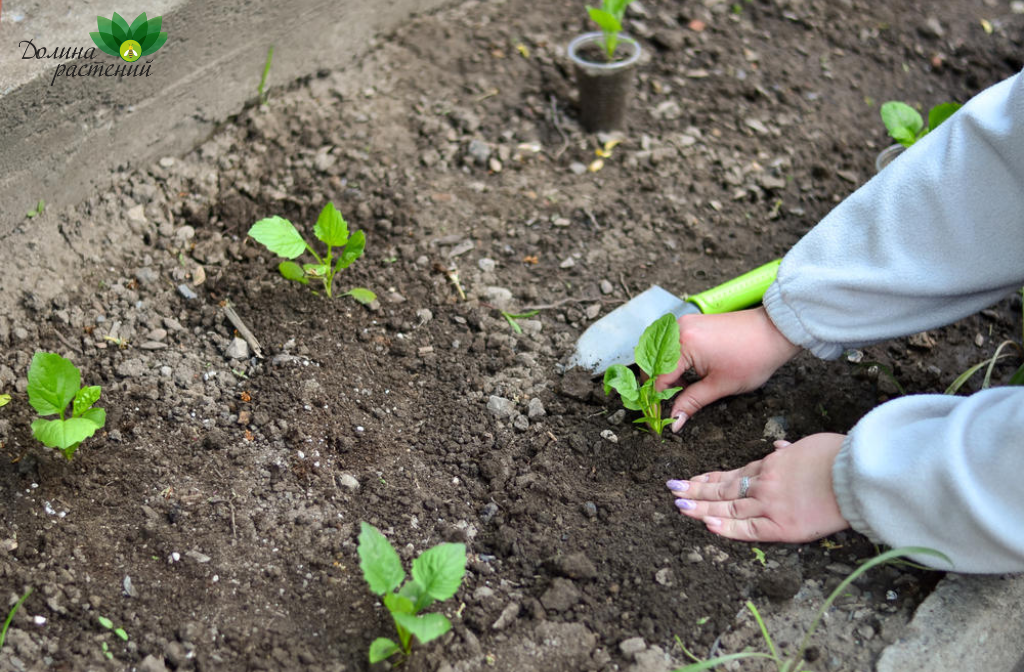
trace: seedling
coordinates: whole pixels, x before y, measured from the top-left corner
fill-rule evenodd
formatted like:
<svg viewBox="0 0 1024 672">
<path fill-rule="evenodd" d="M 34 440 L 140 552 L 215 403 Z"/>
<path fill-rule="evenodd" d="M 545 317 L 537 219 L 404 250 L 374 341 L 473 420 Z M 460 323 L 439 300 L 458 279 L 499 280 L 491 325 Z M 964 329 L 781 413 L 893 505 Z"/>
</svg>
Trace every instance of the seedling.
<svg viewBox="0 0 1024 672">
<path fill-rule="evenodd" d="M 105 425 L 105 409 L 92 407 L 100 399 L 101 386 L 80 387 L 81 379 L 79 370 L 68 360 L 54 353 L 36 352 L 30 364 L 27 389 L 30 405 L 42 416 L 31 423 L 33 436 L 48 447 L 60 449 L 67 459 L 71 460 L 80 443 L 91 436 Z M 70 417 L 66 418 L 68 404 L 72 404 Z M 59 415 L 59 419 L 43 419 L 51 415 Z"/>
<path fill-rule="evenodd" d="M 0 631 L 0 650 L 3 647 L 8 629 L 16 613 L 33 591 L 30 587 L 26 592 L 15 604 L 10 610 Z"/>
<path fill-rule="evenodd" d="M 26 213 L 26 217 L 30 219 L 42 214 L 45 209 L 45 201 L 41 198 L 34 209 L 30 210 Z"/>
<path fill-rule="evenodd" d="M 374 639 L 369 650 L 369 660 L 371 664 L 384 660 L 399 652 L 406 657 L 410 654 L 413 635 L 421 643 L 425 644 L 450 631 L 451 623 L 442 613 L 419 613 L 434 602 L 448 599 L 456 593 L 465 574 L 466 550 L 463 544 L 443 543 L 425 551 L 412 563 L 412 581 L 407 581 L 399 556 L 389 542 L 375 527 L 363 522 L 359 536 L 358 552 L 363 576 L 374 594 L 383 596 L 383 602 L 393 617 L 400 643 L 384 637 Z"/>
<path fill-rule="evenodd" d="M 283 278 L 308 285 L 311 279 L 321 282 L 327 296 L 332 297 L 333 277 L 363 255 L 366 237 L 362 231 L 356 231 L 350 235 L 347 223 L 330 201 L 320 213 L 314 229 L 316 237 L 327 245 L 327 254 L 321 257 L 288 220 L 275 216 L 258 221 L 248 230 L 248 235 L 265 246 L 271 252 L 287 259 L 279 264 L 278 268 Z M 376 299 L 376 294 L 368 289 L 356 287 L 342 294 L 352 297 L 361 303 L 368 304 Z M 317 263 L 308 263 L 301 266 L 293 261 L 307 251 L 314 257 Z M 335 259 L 335 248 L 342 248 Z"/>
<path fill-rule="evenodd" d="M 522 334 L 522 329 L 516 320 L 520 319 L 525 319 L 536 315 L 541 311 L 537 310 L 533 310 L 522 313 L 510 313 L 502 310 L 501 313 L 511 327 L 514 332 L 518 334 Z"/>
<path fill-rule="evenodd" d="M 1018 343 L 1012 340 L 1007 340 L 1000 343 L 992 357 L 986 359 L 972 366 L 958 376 L 945 391 L 945 395 L 955 395 L 965 383 L 977 372 L 983 368 L 986 369 L 981 389 L 988 389 L 992 385 L 991 381 L 995 365 L 999 361 L 1012 353 L 1003 353 L 1004 349 L 1009 346 L 1017 350 L 1019 355 L 1024 355 L 1024 341 Z M 1024 364 L 1021 364 L 1007 382 L 1007 385 L 1016 386 L 1024 386 Z M 1024 288 L 1017 291 L 1024 297 Z"/>
<path fill-rule="evenodd" d="M 765 552 L 761 549 L 753 546 L 752 551 L 755 557 L 755 560 L 763 566 L 767 566 L 766 556 Z"/>
<path fill-rule="evenodd" d="M 619 394 L 626 409 L 641 411 L 644 415 L 634 423 L 645 422 L 654 433 L 660 436 L 664 427 L 675 421 L 671 418 L 661 419 L 661 400 L 672 398 L 682 387 L 669 388 L 661 392 L 655 391 L 654 384 L 656 376 L 673 372 L 678 364 L 681 353 L 678 324 L 673 314 L 666 314 L 647 327 L 634 351 L 636 363 L 649 378 L 640 386 L 632 370 L 621 364 L 614 364 L 606 370 L 604 378 L 604 391 L 606 395 L 614 388 Z"/>
<path fill-rule="evenodd" d="M 928 123 L 926 127 L 920 113 L 911 106 L 899 101 L 889 101 L 882 105 L 880 111 L 881 117 L 891 137 L 905 147 L 909 147 L 933 130 L 960 108 L 960 104 L 952 102 L 942 103 L 931 108 L 928 114 Z"/>
<path fill-rule="evenodd" d="M 603 0 L 600 8 L 593 7 L 588 5 L 586 9 L 590 17 L 600 28 L 603 34 L 603 45 L 606 57 L 609 62 L 613 60 L 619 41 L 619 35 L 622 31 L 622 23 L 626 8 L 633 0 Z"/>
<path fill-rule="evenodd" d="M 902 547 L 888 551 L 869 560 L 855 570 L 832 591 L 816 614 L 794 655 L 789 658 L 782 658 L 769 634 L 760 614 L 753 602 L 747 601 L 746 606 L 756 621 L 768 649 L 768 653 L 747 650 L 706 660 L 701 660 L 687 649 L 677 636 L 676 641 L 685 654 L 695 662 L 674 672 L 699 672 L 712 669 L 730 661 L 753 658 L 766 659 L 774 663 L 778 672 L 807 672 L 803 666 L 805 653 L 811 638 L 825 614 L 837 598 L 843 595 L 848 586 L 864 573 L 875 566 L 914 554 L 932 556 L 940 559 L 952 566 L 951 560 L 944 554 L 936 550 L 922 547 Z"/>
<path fill-rule="evenodd" d="M 115 628 L 113 623 L 110 619 L 98 615 L 97 620 L 100 625 L 106 629 L 111 631 L 123 641 L 128 641 L 129 637 L 125 630 L 119 627 Z M 113 654 L 110 650 L 110 648 L 106 641 L 101 641 L 101 649 L 104 655 L 109 660 L 114 658 Z"/>
<path fill-rule="evenodd" d="M 268 93 L 265 88 L 271 66 L 274 49 L 273 45 L 271 45 L 268 50 L 262 75 L 258 88 L 258 104 L 265 105 L 268 99 Z"/>
<path fill-rule="evenodd" d="M 8 394 L 0 394 L 0 407 L 6 406 L 10 401 L 12 397 Z"/>
</svg>

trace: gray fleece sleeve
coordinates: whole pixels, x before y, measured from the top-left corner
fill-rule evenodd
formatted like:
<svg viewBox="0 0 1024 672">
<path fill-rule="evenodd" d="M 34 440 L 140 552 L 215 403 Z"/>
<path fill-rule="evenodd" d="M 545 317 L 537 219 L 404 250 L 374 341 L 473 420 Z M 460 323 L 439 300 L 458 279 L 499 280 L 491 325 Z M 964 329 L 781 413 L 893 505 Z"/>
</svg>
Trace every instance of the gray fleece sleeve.
<svg viewBox="0 0 1024 672">
<path fill-rule="evenodd" d="M 786 338 L 823 358 L 836 358 L 846 349 L 945 325 L 982 309 L 1024 284 L 1024 75 L 1019 74 L 982 92 L 832 211 L 787 254 L 763 301 L 770 317 Z M 938 549 L 952 558 L 955 570 L 966 572 L 1024 572 L 1024 387 L 986 390 L 968 398 L 933 395 L 912 396 L 891 401 L 870 412 L 851 431 L 833 465 L 833 488 L 843 515 L 853 528 L 882 543 L 894 546 L 915 545 Z M 941 566 L 934 558 L 918 557 L 919 562 Z"/>
<path fill-rule="evenodd" d="M 871 411 L 853 428 L 833 466 L 833 486 L 842 514 L 852 527 L 877 542 L 892 546 L 922 546 L 941 551 L 952 559 L 955 571 L 983 573 L 1024 571 L 1024 387 L 1003 387 L 983 391 L 966 398 L 941 395 L 915 395 L 891 401 Z M 949 568 L 934 557 L 920 556 L 916 560 L 940 568 Z"/>
<path fill-rule="evenodd" d="M 837 358 L 844 350 L 949 324 L 994 303 L 1024 283 L 1024 76 L 1019 74 L 982 92 L 834 209 L 784 257 L 775 283 L 767 290 L 763 302 L 773 322 L 790 341 L 823 358 Z"/>
</svg>

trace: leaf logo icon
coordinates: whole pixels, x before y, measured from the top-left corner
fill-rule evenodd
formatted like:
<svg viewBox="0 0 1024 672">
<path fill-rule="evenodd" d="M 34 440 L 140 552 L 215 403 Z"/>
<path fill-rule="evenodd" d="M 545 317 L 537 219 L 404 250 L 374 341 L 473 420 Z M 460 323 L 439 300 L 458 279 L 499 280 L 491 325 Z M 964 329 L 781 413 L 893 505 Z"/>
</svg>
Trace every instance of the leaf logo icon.
<svg viewBox="0 0 1024 672">
<path fill-rule="evenodd" d="M 167 38 L 167 32 L 161 32 L 162 16 L 147 20 L 146 12 L 141 13 L 130 25 L 116 11 L 110 19 L 97 15 L 98 32 L 90 32 L 93 41 L 100 50 L 109 55 L 118 57 L 127 62 L 133 62 L 144 56 L 150 55 L 162 47 Z"/>
</svg>

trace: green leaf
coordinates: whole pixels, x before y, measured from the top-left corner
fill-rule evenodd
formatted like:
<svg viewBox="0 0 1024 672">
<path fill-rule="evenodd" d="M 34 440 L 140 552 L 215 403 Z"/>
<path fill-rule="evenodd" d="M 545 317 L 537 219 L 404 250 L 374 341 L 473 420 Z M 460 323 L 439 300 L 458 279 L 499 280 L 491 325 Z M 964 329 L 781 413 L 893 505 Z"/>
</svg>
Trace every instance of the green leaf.
<svg viewBox="0 0 1024 672">
<path fill-rule="evenodd" d="M 309 280 L 307 279 L 303 270 L 299 265 L 292 261 L 284 261 L 279 264 L 278 269 L 281 275 L 286 279 L 298 282 L 302 284 L 308 284 Z"/>
<path fill-rule="evenodd" d="M 413 616 L 405 614 L 395 614 L 394 619 L 396 623 L 405 628 L 417 638 L 423 645 L 445 634 L 451 627 L 451 623 L 444 615 L 437 613 L 430 613 L 417 616 Z"/>
<path fill-rule="evenodd" d="M 680 352 L 679 328 L 675 317 L 671 314 L 666 314 L 654 322 L 645 329 L 635 350 L 635 360 L 642 370 L 652 378 L 658 375 L 674 372 L 679 362 Z"/>
<path fill-rule="evenodd" d="M 1017 386 L 1024 385 L 1024 365 L 1023 365 L 1012 375 L 1007 384 L 1011 386 Z M 0 407 L 4 404 L 0 403 Z M 3 396 L 9 396 L 8 394 Z"/>
<path fill-rule="evenodd" d="M 10 401 L 12 397 L 8 394 L 0 394 L 0 407 L 6 406 Z"/>
<path fill-rule="evenodd" d="M 112 56 L 118 56 L 117 50 L 110 47 L 107 40 L 113 41 L 114 38 L 110 35 L 106 33 L 96 32 L 90 32 L 89 34 L 96 46 L 102 51 Z"/>
<path fill-rule="evenodd" d="M 613 14 L 606 10 L 587 6 L 587 11 L 591 19 L 601 28 L 602 32 L 614 34 L 621 32 L 622 28 L 621 22 Z"/>
<path fill-rule="evenodd" d="M 364 231 L 360 230 L 353 233 L 346 243 L 342 254 L 339 256 L 335 272 L 337 272 L 348 267 L 356 260 L 363 255 L 365 244 L 365 236 Z"/>
<path fill-rule="evenodd" d="M 159 37 L 162 24 L 162 15 L 148 20 L 147 25 L 147 33 L 142 40 L 138 40 L 142 49 L 152 45 Z"/>
<path fill-rule="evenodd" d="M 639 389 L 636 377 L 632 370 L 621 364 L 616 364 L 611 366 L 606 370 L 603 381 L 604 388 L 604 392 L 607 396 L 614 388 L 624 400 L 635 401 L 639 396 Z"/>
<path fill-rule="evenodd" d="M 309 263 L 301 265 L 304 273 L 310 276 L 321 278 L 325 277 L 328 270 L 328 266 L 324 264 L 318 264 Z"/>
<path fill-rule="evenodd" d="M 122 43 L 130 38 L 130 28 L 127 22 L 120 15 L 115 12 L 112 16 L 111 29 L 112 36 L 118 41 L 118 47 Z"/>
<path fill-rule="evenodd" d="M 338 247 L 345 245 L 349 237 L 347 223 L 335 207 L 332 202 L 328 202 L 321 212 L 314 228 L 314 232 L 318 239 L 331 246 Z"/>
<path fill-rule="evenodd" d="M 388 592 L 384 597 L 384 604 L 392 614 L 398 613 L 411 614 L 415 614 L 415 607 L 413 601 L 409 598 L 398 593 Z"/>
<path fill-rule="evenodd" d="M 438 601 L 443 601 L 453 596 L 458 589 L 465 573 L 466 559 L 466 546 L 460 543 L 441 543 L 424 552 L 412 562 L 412 577 L 425 594 Z"/>
<path fill-rule="evenodd" d="M 81 418 L 92 422 L 96 425 L 97 429 L 101 429 L 105 424 L 105 409 L 101 408 L 89 408 L 82 413 Z"/>
<path fill-rule="evenodd" d="M 148 46 L 143 48 L 139 57 L 149 55 L 160 49 L 167 40 L 167 32 L 160 32 L 157 38 Z"/>
<path fill-rule="evenodd" d="M 362 521 L 357 552 L 360 558 L 360 564 L 364 578 L 369 585 L 372 592 L 379 595 L 391 592 L 401 584 L 405 577 L 400 558 L 386 538 L 376 528 Z"/>
<path fill-rule="evenodd" d="M 128 641 L 129 637 L 125 630 L 121 628 L 117 628 L 113 630 L 114 634 L 124 641 Z"/>
<path fill-rule="evenodd" d="M 132 23 L 129 28 L 129 39 L 132 39 L 140 43 L 148 36 L 148 23 L 145 12 L 141 12 Z"/>
<path fill-rule="evenodd" d="M 889 101 L 882 105 L 880 111 L 881 117 L 891 137 L 902 145 L 909 147 L 915 142 L 924 125 L 922 117 L 915 109 L 900 101 Z"/>
<path fill-rule="evenodd" d="M 422 594 L 421 588 L 413 581 L 409 581 L 404 584 L 397 594 L 409 600 L 410 602 L 415 603 L 419 600 Z"/>
<path fill-rule="evenodd" d="M 401 651 L 400 647 L 393 641 L 387 638 L 380 637 L 374 640 L 371 644 L 369 651 L 369 662 L 372 664 L 380 662 Z"/>
<path fill-rule="evenodd" d="M 934 130 L 960 108 L 960 104 L 953 102 L 947 102 L 935 106 L 930 109 L 928 116 L 928 132 Z"/>
<path fill-rule="evenodd" d="M 74 398 L 80 386 L 80 374 L 77 368 L 68 360 L 54 353 L 36 352 L 32 359 L 28 373 L 28 391 L 30 405 L 42 416 L 61 414 Z"/>
<path fill-rule="evenodd" d="M 658 400 L 663 400 L 670 399 L 683 389 L 682 387 L 676 387 L 672 388 L 668 388 L 660 392 L 653 391 L 653 397 Z"/>
<path fill-rule="evenodd" d="M 344 294 L 350 296 L 351 296 L 360 303 L 366 305 L 371 303 L 376 300 L 377 297 L 375 293 L 368 289 L 364 288 L 353 288 Z"/>
<path fill-rule="evenodd" d="M 40 418 L 33 421 L 31 425 L 33 436 L 46 446 L 63 450 L 73 446 L 90 437 L 101 427 L 91 419 L 82 417 L 65 420 L 56 419 L 52 421 Z"/>
<path fill-rule="evenodd" d="M 102 616 L 97 616 L 97 620 L 101 626 L 107 629 L 113 629 L 113 622 L 109 619 Z"/>
<path fill-rule="evenodd" d="M 79 417 L 93 405 L 101 396 L 101 386 L 90 386 L 79 389 L 74 397 L 73 404 L 73 417 Z"/>
<path fill-rule="evenodd" d="M 277 216 L 257 221 L 248 231 L 248 235 L 265 246 L 271 252 L 287 259 L 294 259 L 301 255 L 307 248 L 306 242 L 290 221 Z"/>
</svg>

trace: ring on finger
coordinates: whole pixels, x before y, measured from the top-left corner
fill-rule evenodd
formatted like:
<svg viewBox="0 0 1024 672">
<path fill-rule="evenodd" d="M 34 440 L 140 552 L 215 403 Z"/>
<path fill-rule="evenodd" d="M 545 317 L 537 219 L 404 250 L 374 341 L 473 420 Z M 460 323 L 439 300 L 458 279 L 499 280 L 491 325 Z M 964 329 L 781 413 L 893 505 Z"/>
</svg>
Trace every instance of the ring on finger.
<svg viewBox="0 0 1024 672">
<path fill-rule="evenodd" d="M 749 490 L 750 484 L 750 477 L 744 475 L 740 480 L 740 486 L 738 498 L 742 499 L 746 497 Z"/>
</svg>

